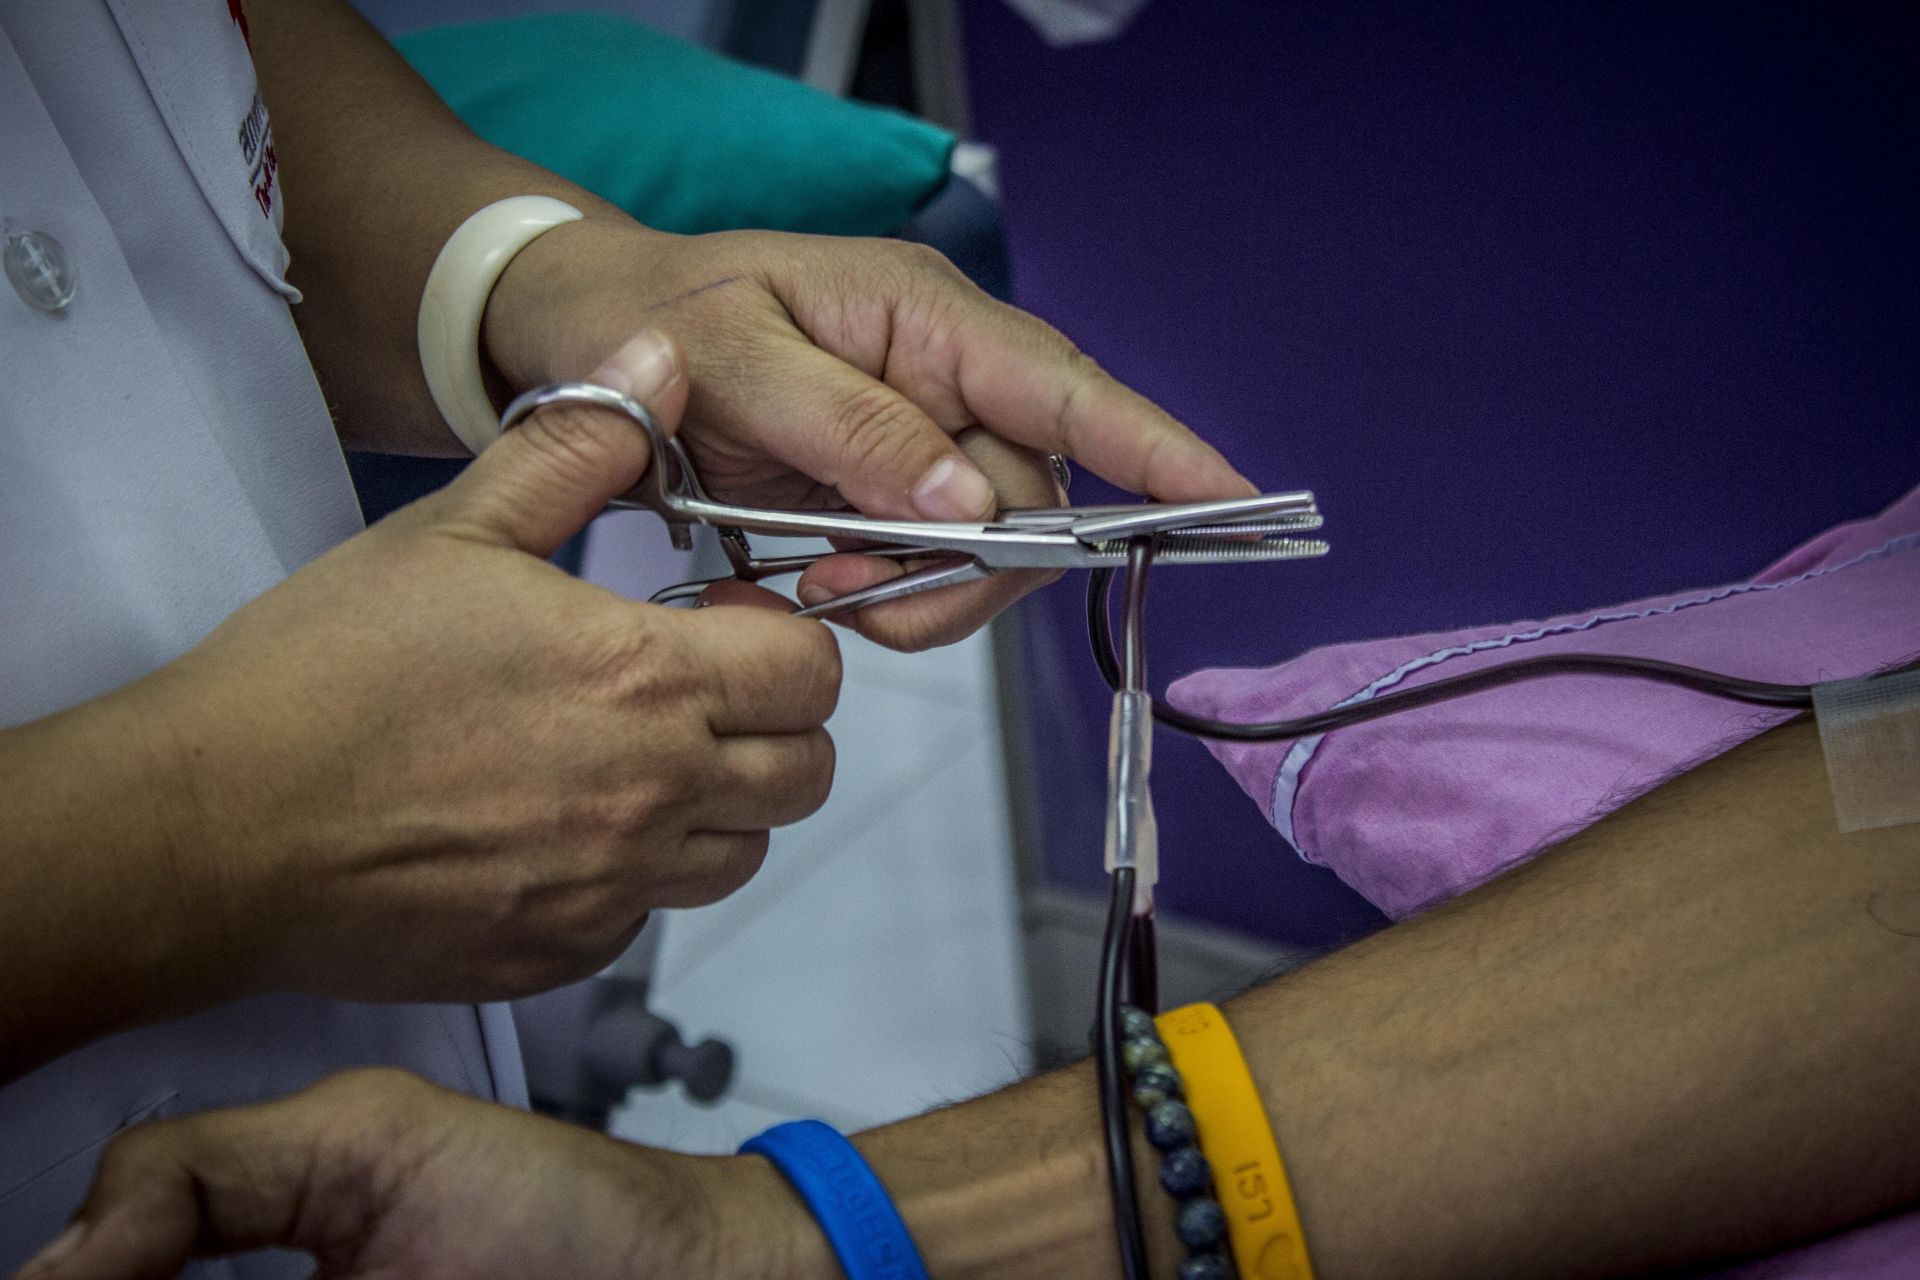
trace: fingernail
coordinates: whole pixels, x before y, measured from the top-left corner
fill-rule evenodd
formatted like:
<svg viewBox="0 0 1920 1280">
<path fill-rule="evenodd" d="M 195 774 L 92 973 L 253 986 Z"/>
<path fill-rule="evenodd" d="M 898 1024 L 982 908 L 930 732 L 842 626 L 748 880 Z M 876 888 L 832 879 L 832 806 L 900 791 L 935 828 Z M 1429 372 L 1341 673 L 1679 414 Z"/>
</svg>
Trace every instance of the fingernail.
<svg viewBox="0 0 1920 1280">
<path fill-rule="evenodd" d="M 972 521 L 984 518 L 992 508 L 994 495 L 990 482 L 979 470 L 949 456 L 933 466 L 913 492 L 912 499 L 916 511 L 924 518 L 945 521 Z"/>
<path fill-rule="evenodd" d="M 626 342 L 589 377 L 590 381 L 612 388 L 642 402 L 657 394 L 671 382 L 678 368 L 672 344 L 662 332 L 650 329 L 642 331 Z"/>
<path fill-rule="evenodd" d="M 831 597 L 831 593 L 825 588 L 815 583 L 810 583 L 799 586 L 796 595 L 802 604 L 809 607 L 822 603 Z"/>
<path fill-rule="evenodd" d="M 38 1253 L 28 1260 L 15 1274 L 15 1280 L 24 1280 L 51 1270 L 77 1249 L 86 1233 L 86 1222 L 76 1221 L 71 1224 Z"/>
</svg>

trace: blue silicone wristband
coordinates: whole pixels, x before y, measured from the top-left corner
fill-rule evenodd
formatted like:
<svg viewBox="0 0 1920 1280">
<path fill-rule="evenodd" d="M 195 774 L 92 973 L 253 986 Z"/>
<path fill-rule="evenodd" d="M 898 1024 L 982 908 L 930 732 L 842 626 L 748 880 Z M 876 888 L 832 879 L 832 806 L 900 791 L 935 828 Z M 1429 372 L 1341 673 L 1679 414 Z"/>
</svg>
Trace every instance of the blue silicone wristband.
<svg viewBox="0 0 1920 1280">
<path fill-rule="evenodd" d="M 818 1120 L 800 1120 L 776 1126 L 742 1144 L 740 1154 L 760 1154 L 776 1166 L 807 1204 L 829 1242 L 849 1280 L 927 1280 L 927 1272 L 910 1235 L 882 1184 L 853 1145 L 832 1127 Z"/>
</svg>

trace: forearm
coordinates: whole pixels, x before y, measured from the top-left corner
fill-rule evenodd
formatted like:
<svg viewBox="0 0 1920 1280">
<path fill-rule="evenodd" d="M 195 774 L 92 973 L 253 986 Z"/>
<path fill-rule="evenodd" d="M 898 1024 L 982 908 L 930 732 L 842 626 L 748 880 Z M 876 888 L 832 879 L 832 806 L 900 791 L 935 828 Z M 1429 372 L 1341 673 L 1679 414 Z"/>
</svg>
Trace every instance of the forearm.
<svg viewBox="0 0 1920 1280">
<path fill-rule="evenodd" d="M 620 211 L 542 168 L 481 142 L 457 119 L 393 49 L 341 0 L 250 0 L 255 62 L 272 119 L 287 201 L 285 232 L 292 258 L 292 278 L 306 296 L 294 312 L 346 443 L 354 447 L 434 455 L 465 452 L 434 408 L 419 366 L 416 337 L 417 308 L 428 273 L 446 238 L 474 211 L 508 195 L 541 194 L 563 199 L 594 220 L 615 221 L 632 234 L 642 230 Z"/>
<path fill-rule="evenodd" d="M 1628 1276 L 1768 1249 L 1911 1202 L 1920 1194 L 1920 1115 L 1909 1086 L 1920 1057 L 1920 876 L 1915 828 L 1836 836 L 1810 724 L 1773 732 L 1635 804 L 1521 873 L 1233 1002 L 1230 1014 L 1284 1151 L 1321 1280 Z M 65 1276 L 169 1274 L 194 1249 L 210 1254 L 282 1242 L 314 1251 L 329 1275 L 569 1272 L 585 1277 L 666 1274 L 822 1280 L 840 1273 L 819 1229 L 770 1163 L 757 1158 L 696 1159 L 614 1142 L 395 1076 L 354 1072 L 279 1104 L 174 1121 L 121 1138 L 109 1153 L 82 1220 L 92 1224 Z M 1107 1277 L 1117 1274 L 1094 1093 L 1084 1066 L 858 1137 L 939 1280 Z M 1150 1154 L 1135 1142 L 1155 1276 L 1174 1273 L 1170 1205 L 1153 1186 Z"/>
<path fill-rule="evenodd" d="M 234 917 L 224 899 L 231 885 L 208 873 L 201 819 L 183 747 L 139 686 L 0 735 L 0 990 L 0 1084 L 93 1039 L 140 1024 L 189 1013 L 244 993 L 248 968 L 220 923 Z"/>
<path fill-rule="evenodd" d="M 1920 1110 L 1910 1102 L 1920 1040 L 1920 830 L 1836 833 L 1812 725 L 1779 730 L 1670 784 L 1527 868 L 1442 909 L 1238 999 L 1228 1007 L 1278 1132 L 1321 1278 L 1611 1275 L 1758 1250 L 1853 1221 L 1920 1197 Z M 937 1275 L 1115 1275 L 1093 1088 L 1084 1068 L 866 1136 L 862 1144 L 896 1194 Z M 1147 1175 L 1141 1187 L 1158 1258 L 1171 1263 L 1170 1206 Z"/>
</svg>

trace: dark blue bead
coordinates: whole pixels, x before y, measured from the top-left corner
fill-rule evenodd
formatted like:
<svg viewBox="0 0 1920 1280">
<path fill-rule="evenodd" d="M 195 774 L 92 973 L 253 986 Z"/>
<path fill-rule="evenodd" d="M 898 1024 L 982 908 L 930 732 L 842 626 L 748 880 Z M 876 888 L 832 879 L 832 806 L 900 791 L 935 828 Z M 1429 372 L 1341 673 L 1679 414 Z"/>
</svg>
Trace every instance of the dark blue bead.
<svg viewBox="0 0 1920 1280">
<path fill-rule="evenodd" d="M 1179 1075 L 1169 1065 L 1148 1065 L 1133 1075 L 1133 1098 L 1143 1108 L 1150 1108 L 1155 1104 L 1168 1098 L 1180 1098 L 1183 1091 Z"/>
<path fill-rule="evenodd" d="M 1175 1224 L 1177 1238 L 1190 1250 L 1211 1249 L 1224 1238 L 1226 1226 L 1224 1211 L 1218 1202 L 1211 1198 L 1196 1198 L 1184 1202 L 1177 1208 Z"/>
<path fill-rule="evenodd" d="M 1191 1111 L 1184 1102 L 1170 1098 L 1151 1105 L 1146 1111 L 1146 1134 L 1150 1143 L 1159 1150 L 1167 1151 L 1194 1143 L 1196 1135 L 1195 1121 Z"/>
<path fill-rule="evenodd" d="M 1174 1149 L 1166 1153 L 1159 1170 L 1159 1179 L 1165 1191 L 1179 1199 L 1185 1199 L 1204 1193 L 1212 1184 L 1211 1166 L 1197 1147 L 1190 1145 Z"/>
<path fill-rule="evenodd" d="M 1119 1028 L 1121 1036 L 1125 1039 L 1159 1039 L 1159 1033 L 1153 1017 L 1137 1007 L 1123 1006 L 1119 1016 Z"/>
<path fill-rule="evenodd" d="M 1230 1263 L 1224 1255 L 1217 1253 L 1201 1253 L 1188 1256 L 1182 1261 L 1178 1273 L 1179 1280 L 1232 1280 L 1234 1274 Z"/>
<path fill-rule="evenodd" d="M 1158 1039 L 1128 1038 L 1121 1043 L 1121 1061 L 1129 1075 L 1137 1075 L 1140 1070 L 1151 1065 L 1166 1065 L 1169 1060 L 1165 1047 Z"/>
</svg>

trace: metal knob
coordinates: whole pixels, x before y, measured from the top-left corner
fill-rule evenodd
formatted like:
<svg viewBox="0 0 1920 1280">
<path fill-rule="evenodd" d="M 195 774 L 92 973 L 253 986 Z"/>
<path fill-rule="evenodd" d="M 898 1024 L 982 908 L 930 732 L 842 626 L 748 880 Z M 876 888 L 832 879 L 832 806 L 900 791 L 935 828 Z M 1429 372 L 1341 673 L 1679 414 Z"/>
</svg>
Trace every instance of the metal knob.
<svg viewBox="0 0 1920 1280">
<path fill-rule="evenodd" d="M 734 1050 L 721 1040 L 709 1039 L 689 1047 L 670 1026 L 654 1054 L 652 1065 L 660 1081 L 680 1080 L 690 1098 L 702 1102 L 713 1102 L 722 1096 L 731 1083 L 735 1066 Z"/>
</svg>

